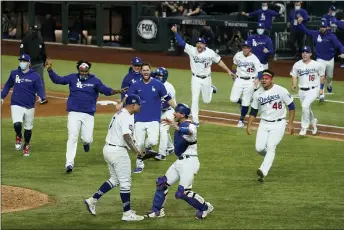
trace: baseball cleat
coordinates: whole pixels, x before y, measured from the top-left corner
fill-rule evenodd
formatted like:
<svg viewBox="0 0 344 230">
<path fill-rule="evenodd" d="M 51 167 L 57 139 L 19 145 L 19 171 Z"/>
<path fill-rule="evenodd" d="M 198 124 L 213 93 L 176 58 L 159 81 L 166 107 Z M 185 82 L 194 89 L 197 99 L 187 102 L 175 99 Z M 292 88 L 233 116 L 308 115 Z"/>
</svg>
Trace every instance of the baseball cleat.
<svg viewBox="0 0 344 230">
<path fill-rule="evenodd" d="M 164 209 L 163 207 L 160 211 L 154 212 L 153 211 L 143 216 L 146 218 L 160 218 L 165 216 Z"/>
<path fill-rule="evenodd" d="M 15 150 L 21 150 L 22 148 L 22 137 L 16 136 Z"/>
<path fill-rule="evenodd" d="M 83 145 L 84 149 L 85 152 L 89 152 L 90 150 L 90 144 L 85 144 Z"/>
<path fill-rule="evenodd" d="M 38 102 L 42 105 L 48 103 L 48 100 L 44 100 L 42 101 Z"/>
<path fill-rule="evenodd" d="M 138 167 L 132 172 L 135 173 L 142 173 L 143 169 L 143 168 Z"/>
<path fill-rule="evenodd" d="M 301 128 L 300 132 L 299 133 L 300 136 L 305 136 L 307 132 L 307 129 L 305 128 Z"/>
<path fill-rule="evenodd" d="M 136 214 L 136 213 L 131 210 L 128 211 L 123 213 L 122 219 L 120 220 L 125 221 L 140 221 L 144 219 L 144 216 L 140 216 Z"/>
<path fill-rule="evenodd" d="M 91 215 L 92 214 L 94 217 L 96 214 L 95 206 L 96 202 L 95 204 L 94 199 L 95 198 L 91 197 L 85 200 L 84 201 L 85 206 L 86 204 L 87 209 Z"/>
<path fill-rule="evenodd" d="M 332 93 L 333 89 L 331 85 L 328 85 L 327 88 L 328 93 Z"/>
<path fill-rule="evenodd" d="M 23 156 L 30 156 L 30 150 L 29 152 L 30 146 L 28 145 L 24 145 L 23 152 Z"/>
<path fill-rule="evenodd" d="M 316 135 L 317 133 L 317 127 L 318 119 L 314 118 L 314 119 L 312 123 L 313 128 L 312 131 L 312 135 Z"/>
<path fill-rule="evenodd" d="M 319 95 L 319 102 L 324 102 L 325 100 L 324 101 L 325 98 L 323 94 L 321 95 Z"/>
<path fill-rule="evenodd" d="M 206 203 L 208 207 L 208 209 L 204 211 L 198 211 L 196 214 L 196 219 L 203 219 L 211 213 L 214 209 L 214 207 L 208 202 L 206 202 Z"/>
<path fill-rule="evenodd" d="M 240 120 L 239 121 L 237 125 L 237 127 L 242 128 L 244 127 L 244 122 Z"/>
<path fill-rule="evenodd" d="M 258 169 L 257 172 L 257 174 L 259 177 L 258 181 L 263 182 L 264 182 L 264 177 L 265 177 L 261 169 Z"/>
<path fill-rule="evenodd" d="M 162 160 L 166 160 L 166 156 L 162 155 L 163 154 L 159 154 L 155 156 L 155 159 L 161 161 Z"/>
<path fill-rule="evenodd" d="M 169 149 L 166 151 L 166 155 L 170 155 L 173 154 L 174 150 L 175 149 Z"/>
<path fill-rule="evenodd" d="M 66 173 L 71 173 L 73 170 L 73 166 L 72 165 L 68 165 L 66 168 Z"/>
<path fill-rule="evenodd" d="M 213 92 L 215 95 L 217 92 L 217 87 L 213 85 L 211 85 Z"/>
</svg>

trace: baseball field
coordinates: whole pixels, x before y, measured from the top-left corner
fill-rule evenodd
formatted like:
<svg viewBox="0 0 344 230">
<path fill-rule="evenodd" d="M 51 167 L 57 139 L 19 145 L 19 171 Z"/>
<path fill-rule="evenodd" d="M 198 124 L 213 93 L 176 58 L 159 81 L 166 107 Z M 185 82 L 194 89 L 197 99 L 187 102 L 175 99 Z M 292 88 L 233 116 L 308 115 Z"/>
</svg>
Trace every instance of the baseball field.
<svg viewBox="0 0 344 230">
<path fill-rule="evenodd" d="M 90 197 L 109 176 L 107 166 L 104 161 L 102 151 L 109 122 L 115 110 L 113 105 L 104 106 L 98 105 L 95 120 L 94 140 L 90 152 L 85 153 L 80 143 L 76 158 L 75 171 L 71 174 L 66 174 L 64 169 L 67 134 L 67 112 L 64 110 L 69 86 L 54 85 L 46 74 L 45 79 L 49 104 L 37 106 L 31 146 L 31 157 L 21 157 L 22 152 L 14 150 L 15 137 L 10 116 L 10 94 L 2 105 L 1 172 L 1 184 L 14 187 L 2 187 L 2 215 L 1 228 L 6 229 L 128 229 L 139 228 L 170 229 L 190 228 L 195 229 L 226 228 L 237 229 L 260 228 L 317 229 L 322 228 L 337 229 L 344 228 L 344 192 L 342 183 L 344 179 L 344 122 L 343 118 L 344 106 L 344 81 L 334 81 L 334 94 L 327 94 L 325 103 L 314 102 L 312 109 L 319 121 L 319 134 L 314 137 L 310 135 L 304 137 L 286 134 L 278 147 L 274 164 L 264 184 L 258 182 L 255 172 L 263 160 L 254 150 L 255 134 L 249 137 L 244 130 L 234 127 L 239 109 L 237 105 L 230 103 L 229 96 L 233 81 L 224 73 L 213 73 L 212 78 L 219 91 L 213 95 L 213 101 L 209 104 L 200 103 L 202 122 L 198 132 L 198 145 L 201 167 L 193 186 L 194 190 L 214 205 L 214 211 L 206 220 L 197 221 L 194 217 L 196 212 L 183 201 L 174 199 L 174 195 L 177 185 L 171 186 L 165 207 L 166 217 L 159 219 L 151 219 L 136 223 L 121 222 L 122 206 L 118 188 L 113 189 L 97 203 L 97 217 L 90 216 L 83 204 L 83 199 Z M 143 214 L 150 210 L 155 189 L 155 179 L 164 174 L 175 158 L 172 154 L 166 161 L 148 160 L 143 174 L 132 174 L 132 209 L 139 214 Z M 113 88 L 119 88 L 122 79 L 128 70 L 128 65 L 93 63 L 91 71 Z M 169 68 L 169 80 L 176 89 L 178 102 L 183 102 L 191 105 L 190 84 L 190 70 L 173 69 Z M 2 55 L 1 84 L 5 83 L 11 70 L 17 68 L 17 57 Z M 53 68 L 59 75 L 66 75 L 76 71 L 75 66 L 76 61 L 53 60 Z M 276 77 L 275 82 L 290 90 L 291 78 Z M 299 100 L 296 96 L 296 121 L 300 121 L 301 111 Z M 100 98 L 99 100 L 118 100 L 118 96 Z M 20 190 L 16 187 L 26 188 L 31 190 Z M 135 161 L 132 154 L 132 168 Z M 299 122 L 294 125 L 299 129 Z"/>
</svg>

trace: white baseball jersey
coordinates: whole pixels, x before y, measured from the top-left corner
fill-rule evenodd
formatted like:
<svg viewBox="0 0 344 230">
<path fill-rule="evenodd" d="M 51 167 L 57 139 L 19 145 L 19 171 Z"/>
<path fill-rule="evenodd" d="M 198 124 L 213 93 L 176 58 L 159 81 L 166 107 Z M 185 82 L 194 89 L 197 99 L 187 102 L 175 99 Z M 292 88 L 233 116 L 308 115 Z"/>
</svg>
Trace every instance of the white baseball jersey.
<svg viewBox="0 0 344 230">
<path fill-rule="evenodd" d="M 197 50 L 197 48 L 186 43 L 184 50 L 189 56 L 190 60 L 190 65 L 192 73 L 197 75 L 204 76 L 211 74 L 211 67 L 212 63 L 218 63 L 221 61 L 221 57 L 214 51 L 211 49 L 206 47 L 204 51 L 200 53 Z"/>
<path fill-rule="evenodd" d="M 261 114 L 260 117 L 265 120 L 271 121 L 279 119 L 286 118 L 286 106 L 293 102 L 293 97 L 289 93 L 287 89 L 278 85 L 274 84 L 270 90 L 266 90 L 261 86 L 253 95 L 253 100 L 251 104 L 251 108 L 255 109 L 259 109 Z"/>
<path fill-rule="evenodd" d="M 173 100 L 174 98 L 175 103 L 176 101 L 176 92 L 174 86 L 170 83 L 166 81 L 164 84 L 165 87 L 168 94 L 169 95 L 170 95 Z"/>
<path fill-rule="evenodd" d="M 106 137 L 106 142 L 110 144 L 124 147 L 128 147 L 126 142 L 124 139 L 123 135 L 128 134 L 132 137 L 133 141 L 134 140 L 134 136 L 133 132 L 134 128 L 134 116 L 129 113 L 127 109 L 123 108 L 115 114 L 112 119 L 110 123 L 108 133 Z"/>
<path fill-rule="evenodd" d="M 325 74 L 325 70 L 324 66 L 320 63 L 316 61 L 312 60 L 307 64 L 302 61 L 304 60 L 300 60 L 294 64 L 290 73 L 291 76 L 299 78 L 298 79 L 298 84 L 299 88 L 303 88 L 316 87 L 320 85 L 320 77 L 324 75 Z"/>
<path fill-rule="evenodd" d="M 242 50 L 241 52 L 236 53 L 234 57 L 233 58 L 233 63 L 237 66 L 236 75 L 239 77 L 250 77 L 252 78 L 257 77 L 258 73 L 264 70 L 262 65 L 257 57 L 252 52 L 249 56 L 245 57 Z"/>
</svg>

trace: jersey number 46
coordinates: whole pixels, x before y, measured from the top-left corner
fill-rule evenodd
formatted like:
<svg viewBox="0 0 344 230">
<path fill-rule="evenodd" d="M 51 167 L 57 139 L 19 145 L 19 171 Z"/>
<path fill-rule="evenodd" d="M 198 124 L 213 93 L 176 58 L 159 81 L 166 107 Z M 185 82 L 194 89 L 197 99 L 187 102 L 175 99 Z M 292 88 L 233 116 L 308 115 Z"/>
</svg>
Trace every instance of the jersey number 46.
<svg viewBox="0 0 344 230">
<path fill-rule="evenodd" d="M 282 109 L 282 102 L 277 102 L 279 103 L 275 102 L 272 107 L 272 108 L 276 110 L 281 109 Z"/>
</svg>

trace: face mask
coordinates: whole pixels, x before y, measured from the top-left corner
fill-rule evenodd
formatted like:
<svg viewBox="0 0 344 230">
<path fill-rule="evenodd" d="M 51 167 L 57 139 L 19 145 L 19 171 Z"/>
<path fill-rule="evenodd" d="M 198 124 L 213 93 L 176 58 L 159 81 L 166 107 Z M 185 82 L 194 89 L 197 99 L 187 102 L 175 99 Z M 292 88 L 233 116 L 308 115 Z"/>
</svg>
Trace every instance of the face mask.
<svg viewBox="0 0 344 230">
<path fill-rule="evenodd" d="M 295 10 L 300 10 L 301 8 L 301 6 L 295 6 Z"/>
<path fill-rule="evenodd" d="M 20 62 L 19 65 L 21 69 L 22 71 L 23 69 L 23 71 L 27 69 L 28 65 L 28 63 L 24 62 Z"/>
<path fill-rule="evenodd" d="M 79 75 L 80 80 L 83 81 L 87 80 L 88 79 L 88 75 Z"/>
<path fill-rule="evenodd" d="M 264 29 L 257 29 L 257 33 L 260 35 L 262 35 L 264 33 Z"/>
<path fill-rule="evenodd" d="M 331 13 L 332 16 L 335 16 L 336 14 L 336 12 Z"/>
<path fill-rule="evenodd" d="M 262 9 L 264 11 L 265 11 L 269 8 L 267 6 L 263 6 Z"/>
</svg>

